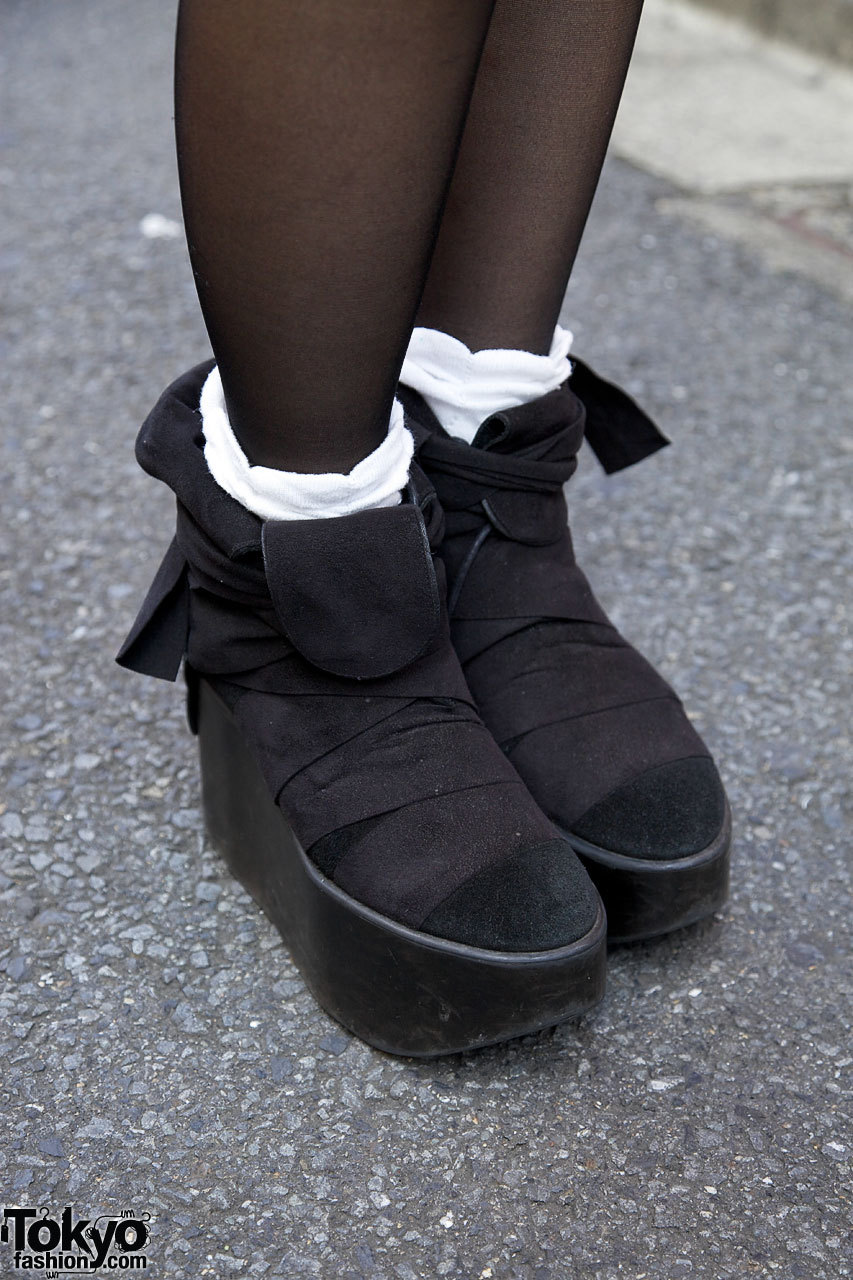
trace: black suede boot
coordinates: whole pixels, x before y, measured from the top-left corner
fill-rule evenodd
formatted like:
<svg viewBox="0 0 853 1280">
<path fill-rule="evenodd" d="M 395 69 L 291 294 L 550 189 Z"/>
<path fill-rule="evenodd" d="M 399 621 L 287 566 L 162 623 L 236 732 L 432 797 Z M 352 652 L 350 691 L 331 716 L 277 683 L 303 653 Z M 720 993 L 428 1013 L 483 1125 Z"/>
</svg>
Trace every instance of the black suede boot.
<svg viewBox="0 0 853 1280">
<path fill-rule="evenodd" d="M 452 638 L 480 714 L 540 805 L 568 836 L 606 903 L 610 940 L 627 941 L 650 937 L 698 920 L 721 905 L 727 894 L 731 816 L 714 762 L 671 688 L 609 622 L 574 559 L 563 486 L 574 472 L 584 431 L 607 472 L 627 466 L 668 443 L 629 397 L 576 361 L 571 383 L 528 404 L 494 415 L 482 424 L 472 446 L 448 436 L 419 394 L 401 385 L 399 395 L 416 427 L 419 460 L 434 484 L 447 518 L 441 553 L 447 565 Z"/>
<path fill-rule="evenodd" d="M 442 515 L 432 487 L 416 466 L 402 505 L 324 521 L 260 521 L 220 489 L 206 469 L 198 403 L 208 364 L 184 375 L 166 391 L 139 433 L 137 456 L 144 469 L 171 486 L 178 499 L 177 534 L 118 659 L 127 668 L 174 680 L 185 657 L 192 723 L 199 735 L 205 817 L 212 840 L 279 929 L 314 993 L 327 1010 L 362 1038 L 389 1052 L 428 1055 L 476 1047 L 547 1026 L 585 1011 L 603 996 L 606 923 L 598 895 L 571 848 L 541 812 L 479 718 L 450 642 L 442 564 L 431 553 L 442 532 Z"/>
</svg>

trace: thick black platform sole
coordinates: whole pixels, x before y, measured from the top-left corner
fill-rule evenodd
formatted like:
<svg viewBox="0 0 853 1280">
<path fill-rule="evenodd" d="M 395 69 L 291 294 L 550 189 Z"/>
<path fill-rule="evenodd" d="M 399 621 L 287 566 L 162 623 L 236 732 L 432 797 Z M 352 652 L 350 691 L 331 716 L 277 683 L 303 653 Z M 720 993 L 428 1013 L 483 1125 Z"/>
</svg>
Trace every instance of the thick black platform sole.
<svg viewBox="0 0 853 1280">
<path fill-rule="evenodd" d="M 731 836 L 731 814 L 727 804 L 724 823 L 718 836 L 706 849 L 685 858 L 661 861 L 624 856 L 595 846 L 568 832 L 563 833 L 583 863 L 606 907 L 609 943 L 625 943 L 651 939 L 700 921 L 719 909 L 728 898 Z"/>
<path fill-rule="evenodd" d="M 426 1057 L 474 1049 L 546 1028 L 586 1012 L 604 997 L 607 921 L 601 908 L 593 928 L 584 937 L 563 948 L 541 952 L 513 953 L 483 950 L 428 935 L 392 921 L 347 895 L 322 874 L 305 854 L 280 808 L 276 805 L 230 711 L 205 680 L 191 688 L 190 715 L 199 737 L 204 813 L 209 836 L 237 879 L 245 886 L 278 929 L 315 998 L 335 1018 L 367 1043 L 392 1054 Z"/>
</svg>

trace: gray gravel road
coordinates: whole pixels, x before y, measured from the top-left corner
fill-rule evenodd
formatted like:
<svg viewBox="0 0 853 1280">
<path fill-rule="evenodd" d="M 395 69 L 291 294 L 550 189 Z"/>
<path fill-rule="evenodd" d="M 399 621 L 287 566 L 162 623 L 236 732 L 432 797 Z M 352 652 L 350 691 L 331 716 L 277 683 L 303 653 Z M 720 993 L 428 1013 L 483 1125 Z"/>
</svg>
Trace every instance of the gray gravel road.
<svg viewBox="0 0 853 1280">
<path fill-rule="evenodd" d="M 586 568 L 619 623 L 676 684 L 720 759 L 737 818 L 732 900 L 716 919 L 664 941 L 613 952 L 607 1001 L 585 1021 L 475 1055 L 422 1064 L 386 1058 L 355 1041 L 317 1010 L 269 925 L 207 847 L 199 823 L 196 762 L 177 689 L 122 673 L 111 660 L 171 532 L 171 496 L 136 470 L 131 447 L 139 421 L 164 384 L 207 350 L 181 238 L 142 233 L 145 215 L 179 218 L 171 138 L 171 0 L 5 0 L 0 15 L 0 198 L 2 475 L 0 829 L 0 1194 L 2 1204 L 90 1214 L 151 1213 L 148 1274 L 172 1277 L 233 1276 L 534 1280 L 765 1276 L 825 1280 L 851 1275 L 851 1035 L 850 691 L 851 311 L 799 276 L 771 274 L 743 251 L 655 211 L 667 185 L 617 162 L 608 168 L 565 311 L 580 352 L 629 386 L 657 414 L 676 445 L 623 478 L 604 480 L 588 458 L 570 494 L 573 520 Z M 0 1274 L 14 1276 L 11 1246 L 0 1242 Z"/>
</svg>

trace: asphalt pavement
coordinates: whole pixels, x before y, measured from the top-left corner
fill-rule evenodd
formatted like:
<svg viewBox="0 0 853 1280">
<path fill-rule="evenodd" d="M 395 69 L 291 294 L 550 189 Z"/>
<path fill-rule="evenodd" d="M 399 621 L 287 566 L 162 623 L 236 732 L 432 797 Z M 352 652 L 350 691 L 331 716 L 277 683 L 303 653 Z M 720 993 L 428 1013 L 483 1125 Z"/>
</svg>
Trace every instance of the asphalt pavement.
<svg viewBox="0 0 853 1280">
<path fill-rule="evenodd" d="M 732 901 L 717 917 L 665 940 L 612 951 L 606 1002 L 582 1021 L 480 1053 L 426 1063 L 388 1058 L 353 1039 L 317 1009 L 272 928 L 206 845 L 199 818 L 197 766 L 178 688 L 121 672 L 111 661 L 172 532 L 171 494 L 137 470 L 132 445 L 140 420 L 167 381 L 208 352 L 183 242 L 171 139 L 171 0 L 5 0 L 0 15 L 0 419 L 0 672 L 0 1204 L 106 1221 L 148 1215 L 147 1274 L 168 1277 L 516 1280 L 837 1279 L 851 1274 L 851 762 L 851 305 L 801 272 L 773 270 L 763 255 L 683 215 L 675 185 L 616 158 L 609 162 L 563 314 L 581 355 L 629 388 L 656 416 L 675 444 L 631 472 L 606 480 L 587 457 L 568 495 L 580 558 L 614 619 L 676 686 L 719 759 L 735 813 Z M 0 1275 L 16 1275 L 12 1242 L 0 1242 Z"/>
</svg>

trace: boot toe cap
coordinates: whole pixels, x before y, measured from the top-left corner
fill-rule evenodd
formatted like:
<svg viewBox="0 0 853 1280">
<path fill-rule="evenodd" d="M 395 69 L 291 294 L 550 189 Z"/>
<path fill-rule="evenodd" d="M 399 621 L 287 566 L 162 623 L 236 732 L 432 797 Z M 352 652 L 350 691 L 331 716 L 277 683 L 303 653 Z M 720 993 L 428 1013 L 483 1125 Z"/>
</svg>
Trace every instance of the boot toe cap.
<svg viewBox="0 0 853 1280">
<path fill-rule="evenodd" d="M 583 937 L 594 927 L 600 907 L 598 894 L 570 846 L 562 840 L 556 839 L 520 850 L 473 875 L 438 905 L 420 926 L 423 932 L 483 949 L 516 952 L 537 952 L 567 946 Z"/>
<path fill-rule="evenodd" d="M 611 792 L 586 812 L 571 828 L 571 833 L 596 847 L 626 856 L 652 860 L 674 860 L 702 852 L 718 837 L 725 822 L 726 797 L 717 769 L 710 758 L 698 756 L 671 762 L 647 771 Z"/>
</svg>

